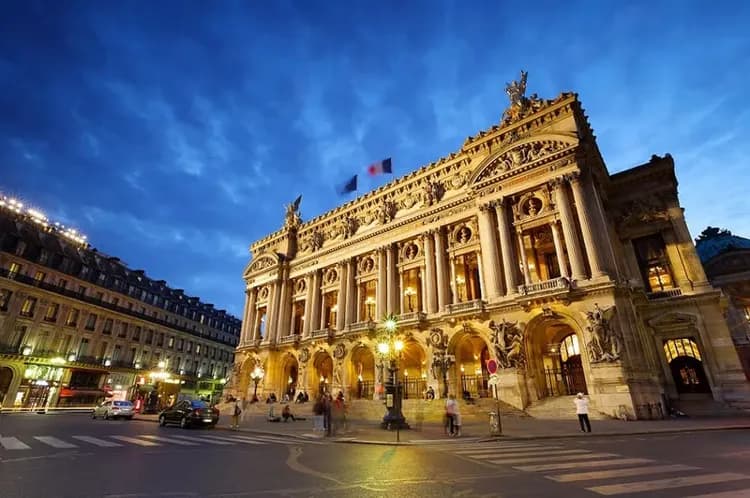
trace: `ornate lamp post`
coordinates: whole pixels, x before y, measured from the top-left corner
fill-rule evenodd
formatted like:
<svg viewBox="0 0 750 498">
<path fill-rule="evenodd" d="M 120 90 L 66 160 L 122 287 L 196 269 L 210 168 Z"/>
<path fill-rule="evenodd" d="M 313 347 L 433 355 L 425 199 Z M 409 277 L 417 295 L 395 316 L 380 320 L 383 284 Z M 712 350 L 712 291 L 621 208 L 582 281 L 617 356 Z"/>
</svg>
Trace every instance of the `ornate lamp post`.
<svg viewBox="0 0 750 498">
<path fill-rule="evenodd" d="M 448 386 L 448 372 L 455 363 L 455 357 L 444 351 L 435 351 L 433 354 L 432 370 L 433 376 L 437 379 L 441 379 L 443 384 L 443 390 L 442 397 L 447 398 L 449 389 Z"/>
<path fill-rule="evenodd" d="M 257 365 L 251 373 L 250 377 L 254 384 L 253 401 L 257 400 L 257 388 L 259 383 L 262 379 L 264 375 L 264 370 Z"/>
<path fill-rule="evenodd" d="M 388 380 L 385 385 L 386 397 L 386 405 L 387 411 L 381 424 L 381 428 L 390 430 L 395 428 L 397 432 L 397 442 L 399 439 L 399 431 L 402 429 L 408 429 L 409 427 L 402 412 L 402 402 L 398 379 L 398 361 L 404 346 L 403 342 L 396 337 L 398 326 L 395 317 L 389 315 L 384 322 L 384 332 L 381 336 L 378 345 L 378 350 L 382 358 L 387 361 L 387 367 L 389 374 Z"/>
</svg>

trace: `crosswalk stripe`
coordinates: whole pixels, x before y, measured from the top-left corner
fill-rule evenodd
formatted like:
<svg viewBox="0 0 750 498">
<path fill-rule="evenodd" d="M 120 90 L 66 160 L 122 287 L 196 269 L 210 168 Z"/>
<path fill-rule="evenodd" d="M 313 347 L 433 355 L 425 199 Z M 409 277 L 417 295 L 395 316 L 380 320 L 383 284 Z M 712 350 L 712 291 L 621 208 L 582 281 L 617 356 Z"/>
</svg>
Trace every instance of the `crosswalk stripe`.
<svg viewBox="0 0 750 498">
<path fill-rule="evenodd" d="M 648 466 L 586 472 L 569 473 L 552 476 L 546 478 L 559 482 L 569 482 L 619 477 L 638 476 L 643 475 L 694 470 L 700 469 L 692 466 L 677 464 L 669 465 Z"/>
<path fill-rule="evenodd" d="M 484 448 L 480 449 L 474 448 L 470 448 L 453 451 L 453 453 L 459 454 L 476 453 L 483 453 L 494 452 L 499 454 L 504 453 L 523 451 L 541 451 L 563 449 L 563 446 L 517 446 L 519 447 L 505 448 Z"/>
<path fill-rule="evenodd" d="M 55 448 L 75 448 L 78 446 L 71 443 L 66 442 L 57 438 L 49 436 L 34 436 L 34 439 L 36 439 L 43 443 L 44 443 Z"/>
<path fill-rule="evenodd" d="M 31 447 L 22 442 L 18 439 L 14 437 L 0 437 L 0 444 L 4 448 L 8 450 L 22 450 L 29 449 Z"/>
<path fill-rule="evenodd" d="M 585 460 L 616 457 L 621 455 L 610 453 L 596 453 L 588 452 L 588 453 L 569 455 L 564 455 L 557 457 L 550 458 L 549 456 L 538 454 L 534 456 L 507 458 L 494 458 L 488 461 L 494 464 L 516 464 L 525 463 L 548 462 L 553 461 L 560 462 L 564 461 Z"/>
<path fill-rule="evenodd" d="M 713 493 L 697 495 L 692 495 L 685 498 L 750 498 L 750 488 L 746 489 Z"/>
<path fill-rule="evenodd" d="M 176 439 L 159 436 L 147 435 L 140 435 L 139 437 L 146 439 L 169 443 L 178 445 L 187 446 L 199 446 L 198 444 L 191 442 L 178 440 Z"/>
<path fill-rule="evenodd" d="M 518 470 L 534 472 L 554 470 L 562 470 L 580 468 L 588 468 L 642 464 L 646 464 L 654 461 L 650 459 L 640 458 L 617 458 L 619 459 L 600 460 L 577 462 L 571 462 L 550 464 L 518 466 L 512 467 Z"/>
<path fill-rule="evenodd" d="M 102 447 L 121 447 L 121 444 L 89 436 L 71 436 L 72 438 Z"/>
<path fill-rule="evenodd" d="M 178 435 L 174 435 L 173 437 L 186 440 L 196 442 L 200 442 L 217 445 L 230 445 L 234 444 L 234 443 L 208 439 L 195 437 Z"/>
<path fill-rule="evenodd" d="M 750 479 L 750 475 L 746 475 L 733 473 L 717 473 L 664 479 L 597 486 L 585 489 L 604 495 L 614 495 L 628 493 L 634 493 L 706 484 Z"/>
<path fill-rule="evenodd" d="M 113 435 L 115 436 L 110 436 L 111 438 L 141 446 L 151 447 L 152 446 L 160 446 L 160 444 L 151 441 L 125 436 Z"/>
<path fill-rule="evenodd" d="M 279 438 L 268 436 L 252 436 L 257 440 L 268 442 L 283 444 L 298 444 L 298 442 L 287 438 L 283 438 L 279 437 Z M 238 437 L 244 437 L 243 435 Z"/>
<path fill-rule="evenodd" d="M 264 442 L 256 441 L 249 438 L 244 437 L 240 436 L 237 436 L 233 438 L 228 437 L 216 436 L 210 435 L 212 436 L 204 436 L 204 438 L 214 440 L 233 442 L 237 442 L 249 444 L 262 445 L 267 444 Z"/>
<path fill-rule="evenodd" d="M 558 455 L 575 455 L 593 453 L 589 450 L 581 449 L 574 449 L 570 450 L 557 450 L 541 452 L 539 451 L 521 451 L 513 453 L 489 453 L 467 454 L 462 456 L 468 456 L 477 459 L 483 459 L 497 457 L 500 459 L 513 458 L 529 458 L 536 457 L 542 459 L 554 458 Z"/>
</svg>

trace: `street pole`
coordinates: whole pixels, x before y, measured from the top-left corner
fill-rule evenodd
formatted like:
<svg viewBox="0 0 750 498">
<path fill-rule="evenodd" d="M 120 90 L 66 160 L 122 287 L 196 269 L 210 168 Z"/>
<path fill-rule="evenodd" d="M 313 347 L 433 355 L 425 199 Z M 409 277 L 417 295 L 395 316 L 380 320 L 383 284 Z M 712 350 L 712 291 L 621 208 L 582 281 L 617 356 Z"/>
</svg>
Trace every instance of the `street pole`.
<svg viewBox="0 0 750 498">
<path fill-rule="evenodd" d="M 399 396 L 399 390 L 398 367 L 398 363 L 395 364 L 394 375 L 396 384 L 395 385 L 395 389 L 396 401 L 399 405 L 399 412 L 402 413 L 401 402 Z M 396 428 L 396 442 L 400 442 L 400 428 L 401 422 L 400 424 L 400 420 Z"/>
</svg>

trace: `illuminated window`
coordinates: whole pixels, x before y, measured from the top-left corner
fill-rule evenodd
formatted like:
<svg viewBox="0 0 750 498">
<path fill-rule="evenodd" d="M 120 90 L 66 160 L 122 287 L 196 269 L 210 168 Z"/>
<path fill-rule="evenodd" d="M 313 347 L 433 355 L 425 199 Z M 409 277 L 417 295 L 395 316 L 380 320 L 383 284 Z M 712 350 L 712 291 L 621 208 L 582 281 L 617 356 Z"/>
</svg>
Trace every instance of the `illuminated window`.
<svg viewBox="0 0 750 498">
<path fill-rule="evenodd" d="M 56 321 L 59 310 L 59 304 L 55 303 L 52 303 L 48 305 L 44 318 L 45 321 L 52 322 Z"/>
<path fill-rule="evenodd" d="M 35 274 L 34 279 L 36 284 L 42 283 L 44 280 L 46 275 L 44 272 L 38 271 Z"/>
<path fill-rule="evenodd" d="M 33 316 L 35 307 L 37 302 L 37 299 L 33 297 L 27 297 L 24 302 L 21 309 L 20 313 L 22 316 L 31 317 Z"/>
<path fill-rule="evenodd" d="M 564 338 L 560 346 L 561 361 L 566 362 L 571 356 L 580 355 L 580 350 L 579 345 L 578 338 L 576 334 L 572 334 Z"/>
<path fill-rule="evenodd" d="M 660 233 L 632 240 L 642 277 L 649 292 L 658 292 L 674 288 L 674 283 L 664 242 Z"/>
<path fill-rule="evenodd" d="M 363 321 L 374 320 L 376 312 L 376 280 L 371 280 L 360 285 L 361 292 L 360 293 L 361 298 L 360 307 L 360 316 Z"/>
<path fill-rule="evenodd" d="M 10 278 L 14 278 L 17 274 L 21 272 L 22 268 L 22 266 L 14 262 L 11 262 L 9 268 L 8 273 L 8 277 Z"/>
<path fill-rule="evenodd" d="M 454 257 L 455 286 L 457 295 L 456 302 L 462 302 L 475 300 L 481 298 L 478 263 L 477 257 L 475 253 L 461 255 Z"/>
<path fill-rule="evenodd" d="M 671 361 L 678 357 L 683 356 L 691 357 L 701 361 L 701 355 L 697 345 L 691 338 L 681 338 L 677 339 L 671 339 L 664 342 L 664 349 L 667 361 L 671 363 Z"/>
<path fill-rule="evenodd" d="M 66 318 L 65 325 L 73 327 L 77 326 L 77 323 L 79 315 L 79 311 L 76 309 L 70 309 Z"/>
<path fill-rule="evenodd" d="M 196 354 L 200 354 L 201 348 L 201 344 L 196 344 L 195 351 Z"/>
<path fill-rule="evenodd" d="M 298 301 L 294 303 L 293 318 L 293 333 L 298 335 L 302 334 L 304 323 L 304 319 L 305 301 Z"/>
<path fill-rule="evenodd" d="M 422 286 L 421 273 L 419 269 L 411 269 L 403 272 L 403 297 L 402 310 L 405 312 L 414 312 L 422 310 L 422 297 L 421 292 Z"/>
</svg>

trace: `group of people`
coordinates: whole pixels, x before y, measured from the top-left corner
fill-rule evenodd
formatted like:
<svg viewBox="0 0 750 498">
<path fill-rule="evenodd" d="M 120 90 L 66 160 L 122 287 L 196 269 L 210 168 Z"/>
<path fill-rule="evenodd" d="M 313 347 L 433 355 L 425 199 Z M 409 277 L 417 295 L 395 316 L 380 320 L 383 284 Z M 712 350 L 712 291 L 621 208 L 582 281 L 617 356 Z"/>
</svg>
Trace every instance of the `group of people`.
<svg viewBox="0 0 750 498">
<path fill-rule="evenodd" d="M 333 436 L 339 431 L 346 428 L 347 424 L 346 411 L 346 406 L 343 391 L 339 392 L 334 400 L 331 393 L 322 393 L 317 399 L 313 407 L 314 418 L 315 420 L 314 430 L 323 432 L 328 436 Z"/>
</svg>

